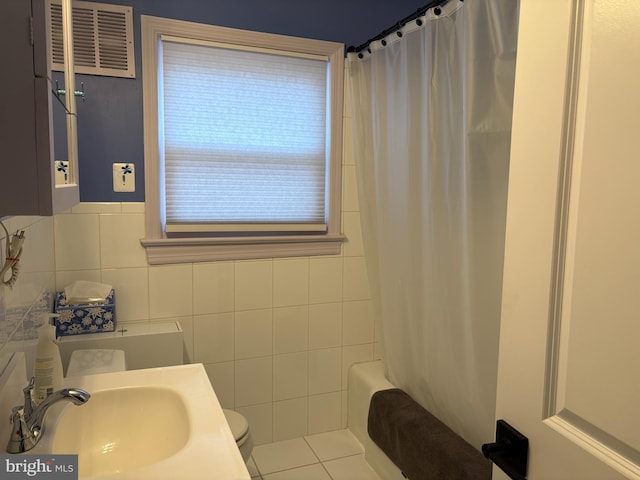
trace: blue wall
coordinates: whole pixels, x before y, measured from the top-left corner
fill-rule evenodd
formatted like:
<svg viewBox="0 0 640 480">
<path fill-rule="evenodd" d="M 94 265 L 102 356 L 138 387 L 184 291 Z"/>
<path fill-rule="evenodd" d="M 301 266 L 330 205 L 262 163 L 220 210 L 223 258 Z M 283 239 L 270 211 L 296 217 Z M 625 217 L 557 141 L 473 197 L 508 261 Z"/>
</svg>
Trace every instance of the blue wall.
<svg viewBox="0 0 640 480">
<path fill-rule="evenodd" d="M 426 4 L 427 0 L 130 0 L 97 0 L 103 3 L 133 5 L 134 13 L 136 80 L 84 75 L 77 75 L 76 84 L 84 83 L 86 102 L 78 102 L 78 143 L 80 167 L 81 202 L 144 201 L 143 123 L 140 39 L 140 14 L 192 21 L 229 27 L 332 41 L 344 43 L 345 47 L 360 44 Z M 114 162 L 134 163 L 136 170 L 136 191 L 132 193 L 114 193 L 112 187 L 112 166 Z"/>
</svg>

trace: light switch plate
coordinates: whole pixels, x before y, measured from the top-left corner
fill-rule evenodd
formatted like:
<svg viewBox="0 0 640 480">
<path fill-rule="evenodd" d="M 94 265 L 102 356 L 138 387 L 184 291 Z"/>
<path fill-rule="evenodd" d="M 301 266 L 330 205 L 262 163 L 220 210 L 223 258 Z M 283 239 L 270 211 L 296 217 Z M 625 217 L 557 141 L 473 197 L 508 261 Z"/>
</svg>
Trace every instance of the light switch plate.
<svg viewBox="0 0 640 480">
<path fill-rule="evenodd" d="M 70 175 L 69 172 L 69 162 L 64 160 L 55 160 L 55 186 L 62 185 L 66 185 L 70 183 L 69 180 Z"/>
<path fill-rule="evenodd" d="M 132 163 L 113 163 L 113 188 L 114 192 L 135 192 L 135 165 Z"/>
</svg>

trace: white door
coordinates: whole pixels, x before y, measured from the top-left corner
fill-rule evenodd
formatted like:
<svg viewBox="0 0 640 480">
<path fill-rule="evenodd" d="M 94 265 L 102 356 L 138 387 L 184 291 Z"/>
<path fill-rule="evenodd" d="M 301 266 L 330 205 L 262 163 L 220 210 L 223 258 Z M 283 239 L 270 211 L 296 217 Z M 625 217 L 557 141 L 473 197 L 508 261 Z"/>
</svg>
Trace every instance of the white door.
<svg viewBox="0 0 640 480">
<path fill-rule="evenodd" d="M 497 415 L 530 439 L 528 480 L 591 480 L 640 479 L 640 0 L 521 0 L 506 242 L 498 384 Z M 493 479 L 508 478 L 495 466 Z"/>
</svg>

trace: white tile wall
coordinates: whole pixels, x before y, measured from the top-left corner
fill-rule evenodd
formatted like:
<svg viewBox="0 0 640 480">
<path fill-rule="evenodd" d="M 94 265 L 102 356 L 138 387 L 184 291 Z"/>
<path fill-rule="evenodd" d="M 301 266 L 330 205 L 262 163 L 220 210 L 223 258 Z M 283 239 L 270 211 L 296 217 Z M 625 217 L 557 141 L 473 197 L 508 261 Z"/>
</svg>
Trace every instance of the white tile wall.
<svg viewBox="0 0 640 480">
<path fill-rule="evenodd" d="M 235 406 L 247 406 L 271 403 L 273 400 L 273 358 L 269 356 L 238 360 L 235 363 Z"/>
<path fill-rule="evenodd" d="M 374 343 L 374 323 L 371 310 L 371 302 L 367 300 L 344 302 L 343 307 L 343 312 L 342 337 L 343 345 L 348 345 L 369 344 Z"/>
<path fill-rule="evenodd" d="M 46 293 L 55 289 L 54 234 L 54 223 L 52 218 L 29 216 L 20 216 L 1 219 L 11 235 L 24 229 L 25 235 L 18 279 L 13 288 L 0 284 L 0 372 L 14 351 L 33 352 L 36 340 L 36 328 L 41 325 L 42 313 L 52 308 L 53 298 Z M 6 245 L 5 231 L 0 228 L 0 244 L 2 254 Z M 32 356 L 27 356 L 27 367 L 31 368 L 33 361 Z M 4 264 L 4 255 L 0 263 Z M 5 278 L 10 278 L 8 272 Z"/>
<path fill-rule="evenodd" d="M 261 310 L 239 311 L 235 312 L 235 359 L 239 359 L 268 356 L 273 354 L 273 330 L 272 309 L 259 309 Z"/>
<path fill-rule="evenodd" d="M 235 362 L 231 361 L 226 362 L 221 362 L 205 364 L 205 368 L 211 382 L 215 387 L 217 397 L 223 408 L 235 409 L 235 392 L 234 388 L 235 384 L 235 376 L 234 372 Z"/>
<path fill-rule="evenodd" d="M 56 289 L 57 291 L 61 291 L 68 285 L 77 280 L 81 280 L 95 282 L 102 282 L 102 271 L 99 269 L 88 269 L 86 270 L 71 270 L 65 271 L 57 270 L 55 275 Z M 147 278 L 148 276 L 148 272 L 146 272 Z"/>
<path fill-rule="evenodd" d="M 342 314 L 342 302 L 333 302 L 335 303 L 315 304 L 309 306 L 309 345 L 310 349 L 315 349 L 337 347 L 342 346 L 342 325 L 343 321 Z"/>
<path fill-rule="evenodd" d="M 233 361 L 235 359 L 234 336 L 235 325 L 233 312 L 223 313 L 195 316 L 193 321 L 194 329 L 199 334 L 193 337 L 193 343 L 194 361 L 200 363 L 208 364 L 212 363 Z"/>
<path fill-rule="evenodd" d="M 235 287 L 235 311 L 272 308 L 273 304 L 273 261 L 267 260 L 252 260 L 250 261 L 240 261 L 235 264 L 235 274 L 236 278 Z"/>
<path fill-rule="evenodd" d="M 100 236 L 100 265 L 101 269 L 112 268 L 120 268 L 143 267 L 147 266 L 145 250 L 138 241 L 145 236 L 144 221 L 144 213 L 140 214 L 107 214 L 99 216 Z"/>
<path fill-rule="evenodd" d="M 308 404 L 306 396 L 280 401 L 275 401 L 273 405 L 273 441 L 278 441 L 290 439 L 303 436 L 308 428 Z"/>
<path fill-rule="evenodd" d="M 55 244 L 55 288 L 60 289 L 78 278 L 113 284 L 117 295 L 117 314 L 119 323 L 179 320 L 185 333 L 185 361 L 203 362 L 223 407 L 236 409 L 248 417 L 257 444 L 283 440 L 342 428 L 346 425 L 346 380 L 348 367 L 354 362 L 374 359 L 376 338 L 372 320 L 356 190 L 355 168 L 351 146 L 350 119 L 345 117 L 343 172 L 343 231 L 348 237 L 341 254 L 333 256 L 148 266 L 139 239 L 144 237 L 144 203 L 84 203 L 52 219 L 10 219 L 11 223 L 26 222 L 32 232 L 24 262 L 27 270 L 48 272 L 49 279 L 23 280 L 20 288 L 0 293 L 0 332 L 5 332 L 9 325 L 4 315 L 8 304 L 33 302 L 37 290 L 47 283 L 53 291 L 53 258 Z"/>
<path fill-rule="evenodd" d="M 341 412 L 342 404 L 340 391 L 318 395 L 313 395 L 309 396 L 309 416 L 308 423 L 309 432 L 318 433 L 340 429 L 342 426 L 342 419 Z"/>
<path fill-rule="evenodd" d="M 322 349 L 309 351 L 309 395 L 317 394 L 340 391 L 341 387 L 342 348 L 332 348 L 330 349 Z"/>
<path fill-rule="evenodd" d="M 309 305 L 290 307 L 274 308 L 273 315 L 273 354 L 282 354 L 309 350 Z"/>
<path fill-rule="evenodd" d="M 117 286 L 117 296 L 116 294 L 118 320 L 122 322 L 129 322 L 146 321 L 149 317 L 149 273 L 147 267 L 137 267 L 133 268 L 123 268 L 103 269 L 99 278 L 95 280 Z M 68 283 L 60 284 L 61 289 Z"/>
<path fill-rule="evenodd" d="M 77 278 L 114 284 L 118 300 L 118 321 L 122 323 L 179 320 L 185 333 L 185 360 L 204 363 L 222 405 L 245 413 L 250 419 L 257 445 L 345 427 L 346 418 L 346 373 L 352 362 L 374 359 L 375 339 L 358 211 L 343 211 L 344 231 L 349 238 L 341 255 L 321 257 L 217 262 L 175 265 L 148 266 L 138 240 L 144 236 L 143 204 L 83 204 L 55 218 L 56 285 L 58 290 Z M 90 239 L 93 245 L 80 245 L 78 232 Z M 345 185 L 346 190 L 356 189 L 354 183 Z"/>
<path fill-rule="evenodd" d="M 342 292 L 343 280 L 343 268 L 344 258 L 340 257 L 316 257 L 310 259 L 309 299 L 310 304 L 337 302 L 341 302 L 343 298 Z"/>
<path fill-rule="evenodd" d="M 297 259 L 274 260 L 273 268 L 274 278 L 273 301 L 274 307 L 279 307 L 301 305 L 305 305 L 309 303 L 309 260 L 306 258 Z"/>
<path fill-rule="evenodd" d="M 360 214 L 357 212 L 343 212 L 343 224 L 344 226 L 343 231 L 347 238 L 347 240 L 344 244 L 344 255 L 348 257 L 357 257 L 364 256 L 362 233 L 360 226 Z"/>
<path fill-rule="evenodd" d="M 75 215 L 59 215 L 54 221 L 55 241 L 55 252 L 56 270 L 64 271 L 75 270 L 88 270 L 101 268 L 99 216 L 92 214 L 79 214 Z"/>
<path fill-rule="evenodd" d="M 343 196 L 342 200 L 343 204 L 343 210 L 351 212 L 359 212 L 359 206 L 357 194 L 357 189 L 351 187 L 356 185 L 356 172 L 354 163 L 350 165 L 346 164 L 343 168 Z"/>
<path fill-rule="evenodd" d="M 49 217 L 26 217 L 35 222 L 30 224 L 26 227 L 25 240 L 23 246 L 23 254 L 20 261 L 20 272 L 25 273 L 51 272 L 55 271 L 54 245 L 52 237 L 53 229 L 53 219 Z M 14 233 L 19 227 L 14 227 L 10 233 Z M 3 229 L 0 236 L 4 235 Z"/>
<path fill-rule="evenodd" d="M 193 311 L 193 266 L 190 264 L 181 264 L 179 265 L 155 265 L 149 267 L 149 305 L 150 317 L 154 319 L 167 318 L 192 315 Z"/>
<path fill-rule="evenodd" d="M 193 292 L 194 314 L 233 312 L 235 303 L 234 296 L 235 274 L 233 262 L 220 262 L 218 263 L 205 263 L 193 265 L 194 288 Z"/>
<path fill-rule="evenodd" d="M 273 400 L 276 401 L 306 397 L 308 393 L 308 352 L 299 352 L 273 356 Z"/>
<path fill-rule="evenodd" d="M 250 426 L 255 445 L 266 444 L 271 442 L 273 438 L 274 424 L 273 420 L 274 416 L 274 409 L 272 403 L 264 403 L 262 404 L 235 408 L 238 412 L 245 416 Z"/>
</svg>

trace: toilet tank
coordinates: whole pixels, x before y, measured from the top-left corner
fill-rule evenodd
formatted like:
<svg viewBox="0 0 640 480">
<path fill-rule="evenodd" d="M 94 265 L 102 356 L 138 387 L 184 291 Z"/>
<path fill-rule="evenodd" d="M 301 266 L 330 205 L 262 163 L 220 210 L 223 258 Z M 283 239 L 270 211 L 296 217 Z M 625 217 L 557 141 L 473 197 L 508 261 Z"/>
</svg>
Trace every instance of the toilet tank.
<svg viewBox="0 0 640 480">
<path fill-rule="evenodd" d="M 128 370 L 178 365 L 183 364 L 183 330 L 178 322 L 127 324 L 118 327 L 118 331 L 77 335 L 61 337 L 59 341 L 60 352 L 65 373 L 73 350 L 88 349 L 111 349 L 124 351 Z"/>
</svg>

